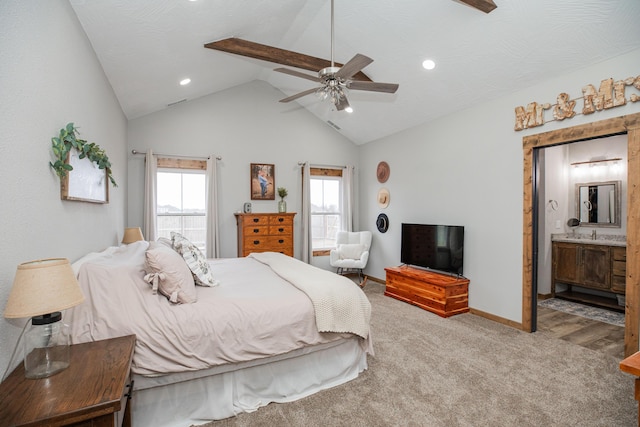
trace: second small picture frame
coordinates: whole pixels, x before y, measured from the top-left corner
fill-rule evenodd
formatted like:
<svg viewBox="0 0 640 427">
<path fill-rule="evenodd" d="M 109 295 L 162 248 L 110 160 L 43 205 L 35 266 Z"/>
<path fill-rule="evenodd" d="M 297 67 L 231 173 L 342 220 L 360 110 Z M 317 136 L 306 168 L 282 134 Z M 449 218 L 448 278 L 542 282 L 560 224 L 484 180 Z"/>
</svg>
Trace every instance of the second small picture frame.
<svg viewBox="0 0 640 427">
<path fill-rule="evenodd" d="M 275 168 L 274 164 L 252 163 L 250 164 L 251 184 L 251 200 L 275 200 Z"/>
</svg>

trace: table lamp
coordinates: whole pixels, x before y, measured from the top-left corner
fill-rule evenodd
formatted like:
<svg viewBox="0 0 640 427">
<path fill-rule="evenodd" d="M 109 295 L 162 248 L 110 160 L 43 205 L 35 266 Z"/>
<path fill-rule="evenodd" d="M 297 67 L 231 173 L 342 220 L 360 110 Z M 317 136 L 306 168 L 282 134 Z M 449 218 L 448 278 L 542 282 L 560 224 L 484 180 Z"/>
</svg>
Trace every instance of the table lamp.
<svg viewBox="0 0 640 427">
<path fill-rule="evenodd" d="M 135 242 L 144 240 L 144 238 L 140 227 L 132 227 L 128 228 L 125 228 L 122 244 L 129 244 Z"/>
<path fill-rule="evenodd" d="M 31 328 L 25 333 L 24 342 L 25 355 L 24 360 L 25 376 L 32 379 L 48 377 L 65 369 L 69 366 L 70 355 L 68 326 L 61 322 L 61 311 L 77 305 L 84 301 L 84 297 L 68 260 L 64 258 L 54 258 L 27 262 L 19 265 L 4 313 L 4 318 L 20 318 L 31 317 Z"/>
</svg>

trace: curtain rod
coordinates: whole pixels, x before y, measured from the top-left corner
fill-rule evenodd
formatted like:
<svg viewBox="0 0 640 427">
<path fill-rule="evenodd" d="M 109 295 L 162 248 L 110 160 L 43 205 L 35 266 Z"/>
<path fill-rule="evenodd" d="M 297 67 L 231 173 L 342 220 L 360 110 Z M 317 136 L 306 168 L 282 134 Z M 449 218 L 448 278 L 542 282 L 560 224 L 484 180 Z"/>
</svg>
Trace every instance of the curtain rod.
<svg viewBox="0 0 640 427">
<path fill-rule="evenodd" d="M 158 153 L 154 153 L 155 155 L 176 158 L 182 158 L 199 160 L 208 159 L 210 158 L 210 156 L 204 157 L 189 156 L 179 155 L 174 155 Z M 132 149 L 131 152 L 135 155 L 144 155 L 147 153 L 139 151 L 135 149 Z M 222 156 L 215 156 L 216 160 L 222 160 Z"/>
<path fill-rule="evenodd" d="M 347 166 L 333 165 L 326 165 L 310 164 L 310 167 L 327 168 L 332 168 L 336 169 L 340 168 L 345 169 L 347 168 Z M 298 162 L 299 167 L 300 166 L 303 166 L 307 164 L 309 162 Z"/>
</svg>

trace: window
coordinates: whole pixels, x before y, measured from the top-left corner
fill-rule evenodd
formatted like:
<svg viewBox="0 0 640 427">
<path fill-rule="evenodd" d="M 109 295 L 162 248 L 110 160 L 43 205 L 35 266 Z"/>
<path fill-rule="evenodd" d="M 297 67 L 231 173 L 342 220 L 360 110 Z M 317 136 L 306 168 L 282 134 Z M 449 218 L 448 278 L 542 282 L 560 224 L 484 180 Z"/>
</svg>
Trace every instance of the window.
<svg viewBox="0 0 640 427">
<path fill-rule="evenodd" d="M 342 170 L 336 169 L 329 169 L 311 168 L 310 185 L 311 221 L 312 247 L 313 251 L 320 251 L 332 249 L 336 246 L 336 233 L 342 229 L 342 218 L 343 214 L 342 197 Z"/>
<path fill-rule="evenodd" d="M 161 163 L 161 160 L 171 160 L 169 159 L 158 159 L 157 186 L 157 229 L 158 237 L 164 237 L 169 238 L 172 231 L 182 234 L 206 254 L 206 176 L 204 170 L 196 169 L 184 169 Z"/>
</svg>

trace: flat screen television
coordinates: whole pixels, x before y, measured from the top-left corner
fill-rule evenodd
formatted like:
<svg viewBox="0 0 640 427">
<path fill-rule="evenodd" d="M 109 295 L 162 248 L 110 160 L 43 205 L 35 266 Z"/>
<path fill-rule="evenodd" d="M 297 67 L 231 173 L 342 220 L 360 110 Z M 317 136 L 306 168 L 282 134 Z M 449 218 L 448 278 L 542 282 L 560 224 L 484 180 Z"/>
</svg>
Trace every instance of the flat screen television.
<svg viewBox="0 0 640 427">
<path fill-rule="evenodd" d="M 401 234 L 401 262 L 405 264 L 462 276 L 463 272 L 464 226 L 415 224 L 402 223 Z"/>
</svg>

